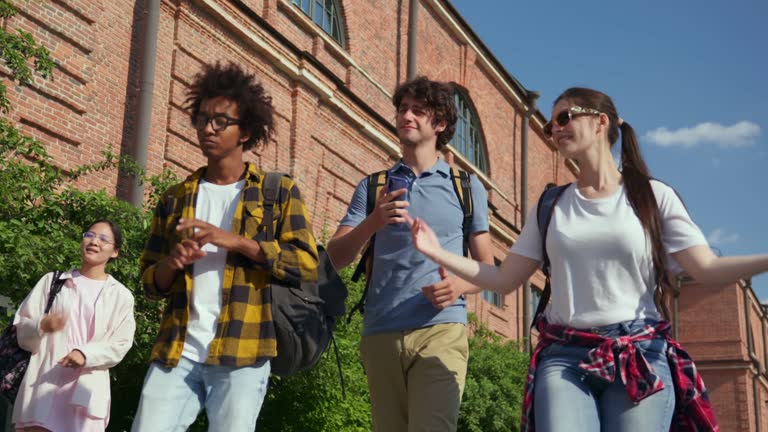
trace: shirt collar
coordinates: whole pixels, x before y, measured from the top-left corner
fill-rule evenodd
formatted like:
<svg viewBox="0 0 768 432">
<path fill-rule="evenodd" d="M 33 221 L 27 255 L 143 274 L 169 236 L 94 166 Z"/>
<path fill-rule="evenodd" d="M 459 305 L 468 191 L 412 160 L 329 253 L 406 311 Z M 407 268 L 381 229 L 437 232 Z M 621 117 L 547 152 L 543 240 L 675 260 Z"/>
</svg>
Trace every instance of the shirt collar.
<svg viewBox="0 0 768 432">
<path fill-rule="evenodd" d="M 423 172 L 422 176 L 427 173 L 432 174 L 439 173 L 446 178 L 450 177 L 450 166 L 443 158 L 438 157 L 436 163 L 428 169 Z M 387 171 L 391 174 L 397 173 L 399 171 L 404 170 L 407 172 L 412 172 L 411 168 L 408 167 L 400 158 L 395 165 Z"/>
<path fill-rule="evenodd" d="M 266 173 L 262 171 L 254 164 L 250 162 L 246 162 L 246 167 L 245 180 L 252 181 L 258 183 L 265 177 Z M 190 183 L 199 183 L 203 176 L 208 166 L 203 166 L 190 175 L 186 180 Z"/>
</svg>

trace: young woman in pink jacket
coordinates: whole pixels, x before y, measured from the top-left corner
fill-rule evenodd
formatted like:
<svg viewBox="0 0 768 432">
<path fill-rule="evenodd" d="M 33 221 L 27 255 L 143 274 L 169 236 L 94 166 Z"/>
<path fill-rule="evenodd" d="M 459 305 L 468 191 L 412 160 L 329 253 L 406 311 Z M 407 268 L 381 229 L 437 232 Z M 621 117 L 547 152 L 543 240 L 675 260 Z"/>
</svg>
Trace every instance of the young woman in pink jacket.
<svg viewBox="0 0 768 432">
<path fill-rule="evenodd" d="M 79 268 L 61 274 L 60 279 L 65 279 L 62 289 L 56 296 L 49 314 L 44 313 L 53 276 L 50 272 L 38 282 L 21 305 L 14 318 L 19 345 L 32 353 L 26 374 L 22 382 L 15 402 L 12 420 L 17 431 L 44 431 L 67 432 L 104 431 L 108 423 L 110 407 L 110 383 L 108 370 L 120 362 L 132 345 L 135 326 L 133 313 L 134 301 L 132 293 L 123 285 L 105 272 L 105 266 L 112 259 L 117 257 L 122 243 L 122 236 L 118 226 L 109 220 L 100 220 L 93 223 L 83 234 L 81 245 L 82 262 Z"/>
</svg>

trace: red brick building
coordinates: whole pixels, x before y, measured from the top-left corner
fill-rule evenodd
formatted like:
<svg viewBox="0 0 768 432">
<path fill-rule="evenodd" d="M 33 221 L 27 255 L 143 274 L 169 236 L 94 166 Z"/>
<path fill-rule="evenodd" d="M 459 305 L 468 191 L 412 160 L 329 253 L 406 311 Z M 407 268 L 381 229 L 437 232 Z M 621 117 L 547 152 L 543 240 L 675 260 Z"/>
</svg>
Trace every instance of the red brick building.
<svg viewBox="0 0 768 432">
<path fill-rule="evenodd" d="M 25 3 L 20 14 L 4 25 L 29 31 L 50 49 L 58 65 L 54 81 L 38 81 L 29 89 L 10 91 L 14 120 L 29 134 L 44 142 L 64 170 L 96 161 L 105 148 L 128 155 L 147 155 L 147 169 L 154 174 L 166 165 L 182 176 L 204 164 L 189 119 L 181 109 L 186 85 L 204 62 L 235 61 L 257 74 L 273 97 L 277 115 L 277 135 L 267 148 L 247 156 L 265 168 L 289 172 L 298 182 L 310 211 L 316 235 L 323 241 L 333 232 L 358 181 L 367 174 L 391 165 L 399 156 L 391 94 L 412 72 L 461 85 L 455 97 L 462 113 L 459 128 L 449 149 L 455 164 L 478 175 L 488 191 L 494 254 L 502 260 L 523 224 L 523 207 L 535 201 L 548 182 L 563 183 L 573 179 L 572 172 L 541 131 L 546 119 L 532 106 L 533 95 L 503 68 L 447 0 L 421 0 L 414 3 L 416 19 L 411 27 L 411 1 L 289 0 L 152 0 L 145 3 L 98 0 L 51 0 Z M 713 289 L 709 323 L 704 328 L 693 322 L 709 299 L 680 297 L 680 338 L 694 350 L 709 381 L 720 419 L 740 419 L 722 430 L 768 430 L 765 340 L 766 314 L 755 300 L 749 288 Z M 523 289 L 508 295 L 479 294 L 470 299 L 470 309 L 503 336 L 518 340 L 524 336 Z M 114 172 L 95 174 L 82 181 L 84 187 L 105 189 L 127 199 L 131 196 L 130 182 Z M 147 75 L 140 70 L 154 59 L 155 65 Z M 753 328 L 751 346 L 743 328 Z M 540 287 L 543 281 L 539 276 L 531 282 Z M 723 342 L 707 342 L 718 334 Z M 523 147 L 527 141 L 528 152 L 524 162 Z M 752 392 L 753 381 L 760 392 Z M 141 89 L 149 90 L 143 100 Z"/>
</svg>

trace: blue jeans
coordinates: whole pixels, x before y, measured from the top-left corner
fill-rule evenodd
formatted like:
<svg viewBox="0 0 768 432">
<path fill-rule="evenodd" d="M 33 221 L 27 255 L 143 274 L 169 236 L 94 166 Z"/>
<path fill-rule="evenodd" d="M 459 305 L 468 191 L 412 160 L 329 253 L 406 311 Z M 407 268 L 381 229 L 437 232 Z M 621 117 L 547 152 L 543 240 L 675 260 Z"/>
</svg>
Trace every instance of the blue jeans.
<svg viewBox="0 0 768 432">
<path fill-rule="evenodd" d="M 675 393 L 666 354 L 666 340 L 658 338 L 637 343 L 636 347 L 642 352 L 654 372 L 662 379 L 665 388 L 635 404 L 629 397 L 618 373 L 612 384 L 604 381 L 579 368 L 578 364 L 584 359 L 591 348 L 553 344 L 541 351 L 535 378 L 535 422 L 537 432 L 591 431 L 618 432 L 640 432 L 669 431 L 675 404 Z M 635 320 L 607 326 L 594 328 L 590 330 L 605 337 L 613 338 L 629 334 L 645 325 L 643 320 Z"/>
<path fill-rule="evenodd" d="M 203 407 L 205 407 L 210 431 L 253 432 L 266 393 L 268 379 L 270 372 L 270 362 L 266 361 L 259 365 L 240 368 L 210 365 L 195 362 L 182 357 L 175 368 L 167 368 L 152 362 L 146 375 L 138 408 L 132 427 L 132 432 L 184 432 L 194 422 Z"/>
</svg>

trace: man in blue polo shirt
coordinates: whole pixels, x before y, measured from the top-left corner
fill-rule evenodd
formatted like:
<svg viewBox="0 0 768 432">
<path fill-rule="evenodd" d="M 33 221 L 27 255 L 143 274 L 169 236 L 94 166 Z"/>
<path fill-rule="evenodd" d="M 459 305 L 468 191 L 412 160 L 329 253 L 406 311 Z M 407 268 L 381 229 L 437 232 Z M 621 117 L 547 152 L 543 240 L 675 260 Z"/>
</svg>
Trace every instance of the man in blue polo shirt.
<svg viewBox="0 0 768 432">
<path fill-rule="evenodd" d="M 412 245 L 409 227 L 404 218 L 406 214 L 424 219 L 434 230 L 445 248 L 459 254 L 463 248 L 463 212 L 450 175 L 449 165 L 438 155 L 454 134 L 457 117 L 453 86 L 419 77 L 398 87 L 393 97 L 398 135 L 404 157 L 388 170 L 388 177 L 400 179 L 399 190 L 383 189 L 371 214 L 366 214 L 367 183 L 364 178 L 356 188 L 346 214 L 328 246 L 328 252 L 338 268 L 351 264 L 371 236 L 376 235 L 371 276 L 366 301 L 360 350 L 369 385 L 374 431 L 455 431 L 468 360 L 465 294 L 478 292 L 479 288 L 451 275 L 418 252 Z M 469 249 L 473 258 L 486 263 L 494 262 L 488 230 L 487 193 L 475 176 L 469 176 L 475 213 L 470 228 Z"/>
</svg>

